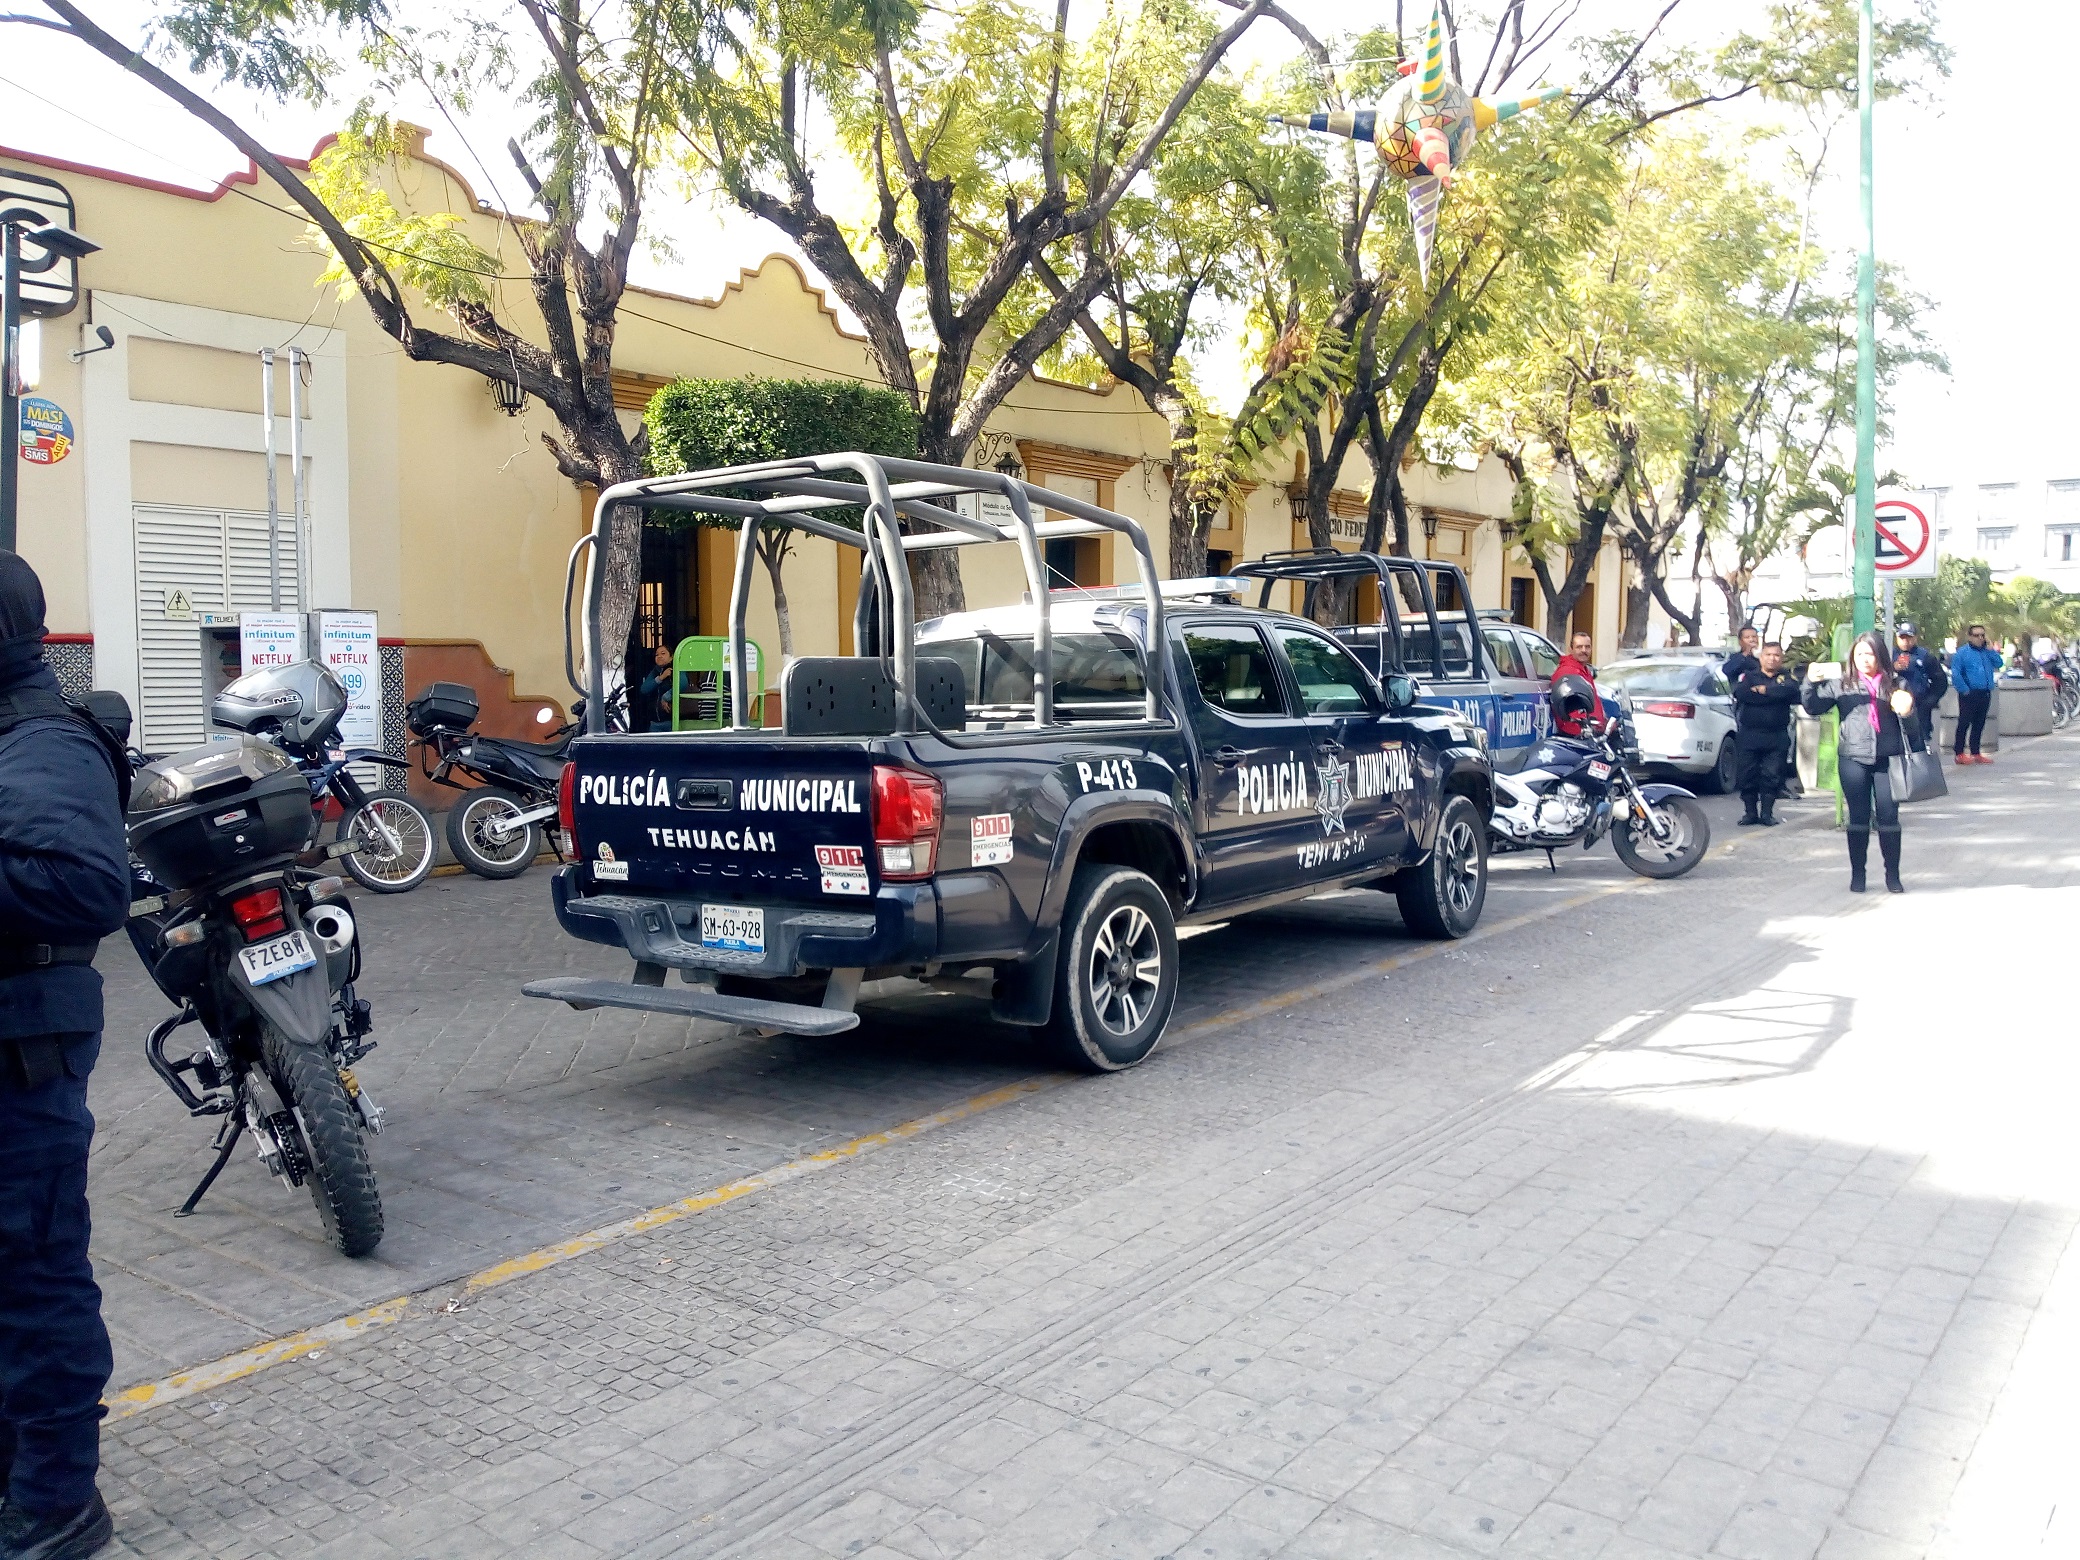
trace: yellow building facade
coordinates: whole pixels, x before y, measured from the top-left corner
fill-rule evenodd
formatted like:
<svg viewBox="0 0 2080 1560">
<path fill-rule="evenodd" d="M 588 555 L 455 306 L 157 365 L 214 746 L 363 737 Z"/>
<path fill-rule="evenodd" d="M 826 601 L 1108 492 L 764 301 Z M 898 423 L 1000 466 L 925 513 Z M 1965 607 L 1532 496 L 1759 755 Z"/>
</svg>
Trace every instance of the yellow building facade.
<svg viewBox="0 0 2080 1560">
<path fill-rule="evenodd" d="M 475 373 L 408 361 L 359 302 L 317 282 L 327 260 L 307 244 L 303 219 L 249 169 L 206 193 L 3 149 L 0 163 L 60 180 L 76 203 L 78 229 L 103 247 L 81 264 L 82 304 L 70 315 L 44 323 L 39 394 L 71 418 L 76 441 L 62 462 L 22 467 L 20 549 L 45 580 L 51 628 L 90 655 L 93 684 L 123 691 L 140 711 L 145 746 L 199 739 L 197 615 L 271 605 L 260 351 L 305 353 L 299 441 L 309 518 L 300 536 L 293 525 L 286 366 L 277 370 L 279 549 L 288 605 L 374 610 L 384 638 L 437 670 L 453 676 L 474 643 L 489 676 L 504 668 L 518 704 L 564 701 L 562 604 L 567 556 L 589 521 L 589 496 L 559 475 L 541 437 L 556 425 L 538 404 L 507 416 Z M 616 398 L 632 428 L 651 392 L 674 377 L 840 377 L 879 382 L 869 352 L 794 261 L 775 254 L 708 300 L 631 287 L 618 324 Z M 1033 378 L 1017 387 L 969 458 L 989 465 L 1015 454 L 1028 480 L 1125 512 L 1147 527 L 1158 563 L 1167 558 L 1167 427 L 1127 388 L 1090 389 Z M 1511 607 L 1550 632 L 1527 567 L 1503 543 L 1512 484 L 1492 458 L 1470 471 L 1414 466 L 1407 476 L 1419 551 L 1463 566 L 1481 606 Z M 682 542 L 661 537 L 646 571 L 645 621 L 652 633 L 725 632 L 731 535 L 707 529 Z M 805 537 L 784 572 L 796 654 L 846 651 L 858 555 Z M 393 198 L 416 210 L 453 212 L 485 251 L 512 253 L 512 229 L 422 145 L 394 171 Z M 1304 544 L 1281 477 L 1266 477 L 1210 536 L 1217 563 Z M 1581 611 L 1606 656 L 1616 645 L 1622 574 L 1615 548 L 1605 548 Z M 1024 586 L 1014 558 L 971 549 L 962 557 L 971 605 L 1015 599 Z M 1355 457 L 1335 498 L 1338 546 L 1356 546 L 1370 470 Z M 1090 543 L 1072 565 L 1083 584 L 1132 578 L 1131 561 Z M 780 644 L 764 569 L 755 572 L 753 629 L 775 670 Z M 523 286 L 505 281 L 498 307 L 520 329 L 534 317 Z M 115 344 L 73 361 L 104 326 Z"/>
</svg>

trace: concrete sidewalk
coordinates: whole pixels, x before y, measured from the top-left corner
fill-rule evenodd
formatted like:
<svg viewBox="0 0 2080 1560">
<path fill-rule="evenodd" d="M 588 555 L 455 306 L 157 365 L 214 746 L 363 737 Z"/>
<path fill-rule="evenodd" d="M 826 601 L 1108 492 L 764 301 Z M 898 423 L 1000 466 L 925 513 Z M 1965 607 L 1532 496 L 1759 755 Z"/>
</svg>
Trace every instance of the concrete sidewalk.
<svg viewBox="0 0 2080 1560">
<path fill-rule="evenodd" d="M 2079 1175 L 2067 1118 L 2075 1090 L 2055 967 L 2011 966 L 2004 1010 L 1946 966 L 1962 927 L 2058 927 L 2080 903 L 2071 741 L 2011 746 L 1909 816 L 1906 897 L 1846 895 L 1840 837 L 1821 827 L 1743 832 L 1688 879 L 1667 886 L 1604 876 L 1595 857 L 1515 866 L 1481 939 L 1382 968 L 1393 938 L 1357 939 L 1348 902 L 1317 903 L 1192 939 L 1199 1022 L 1132 1074 L 1066 1083 L 641 1235 L 110 1426 L 105 1478 L 129 1552 L 174 1555 L 1171 1555 L 1986 1556 L 2071 1550 L 2077 1501 L 2058 1382 L 2072 1380 Z M 830 1053 L 756 1051 L 734 1076 L 746 1097 L 807 1086 Z"/>
</svg>

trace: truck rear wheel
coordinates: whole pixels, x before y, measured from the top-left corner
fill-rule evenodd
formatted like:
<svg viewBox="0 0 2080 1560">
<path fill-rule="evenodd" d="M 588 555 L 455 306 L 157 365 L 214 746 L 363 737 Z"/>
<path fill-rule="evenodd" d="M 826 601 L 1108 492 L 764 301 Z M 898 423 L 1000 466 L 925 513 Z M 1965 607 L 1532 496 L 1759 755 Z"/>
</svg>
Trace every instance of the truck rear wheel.
<svg viewBox="0 0 2080 1560">
<path fill-rule="evenodd" d="M 1170 903 L 1152 878 L 1129 867 L 1095 865 L 1077 869 L 1065 909 L 1054 999 L 1048 1032 L 1058 1059 L 1076 1070 L 1108 1073 L 1134 1066 L 1152 1052 L 1167 1027 L 1178 985 L 1178 945 Z"/>
<path fill-rule="evenodd" d="M 1477 924 L 1484 904 L 1488 873 L 1487 826 L 1473 802 L 1464 795 L 1447 795 L 1433 848 L 1428 860 L 1395 874 L 1393 885 L 1401 915 L 1411 930 L 1427 938 L 1459 939 L 1471 933 Z"/>
</svg>

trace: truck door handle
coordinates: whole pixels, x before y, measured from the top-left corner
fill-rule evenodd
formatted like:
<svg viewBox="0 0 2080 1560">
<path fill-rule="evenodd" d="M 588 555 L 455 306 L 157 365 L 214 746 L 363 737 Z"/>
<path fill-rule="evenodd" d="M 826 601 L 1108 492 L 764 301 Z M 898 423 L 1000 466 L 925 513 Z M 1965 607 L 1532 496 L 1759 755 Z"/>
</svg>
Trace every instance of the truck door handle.
<svg viewBox="0 0 2080 1560">
<path fill-rule="evenodd" d="M 1329 756 L 1343 751 L 1343 744 L 1333 741 L 1322 741 L 1315 744 L 1315 751 L 1321 756 Z"/>
<path fill-rule="evenodd" d="M 1209 755 L 1213 763 L 1222 767 L 1231 767 L 1242 762 L 1246 755 L 1244 751 L 1232 745 L 1225 745 Z"/>
</svg>

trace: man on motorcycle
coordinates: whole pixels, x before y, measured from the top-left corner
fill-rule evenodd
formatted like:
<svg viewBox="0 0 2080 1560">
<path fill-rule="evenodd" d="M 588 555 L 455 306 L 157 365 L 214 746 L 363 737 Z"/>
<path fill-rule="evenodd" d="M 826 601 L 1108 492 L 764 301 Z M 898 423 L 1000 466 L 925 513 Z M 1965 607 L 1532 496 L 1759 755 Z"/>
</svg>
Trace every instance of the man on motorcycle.
<svg viewBox="0 0 2080 1560">
<path fill-rule="evenodd" d="M 1738 786 L 1745 809 L 1740 826 L 1776 826 L 1774 809 L 1783 777 L 1784 754 L 1794 706 L 1800 698 L 1800 681 L 1784 670 L 1782 646 L 1773 640 L 1761 645 L 1756 669 L 1744 673 L 1732 689 L 1737 709 Z"/>
<path fill-rule="evenodd" d="M 1594 670 L 1590 662 L 1593 655 L 1593 637 L 1586 630 L 1578 630 L 1571 636 L 1568 654 L 1560 659 L 1549 683 L 1549 688 L 1557 686 L 1562 677 L 1573 676 L 1581 678 L 1593 688 L 1595 684 Z M 1582 736 L 1586 724 L 1594 720 L 1598 710 L 1593 706 L 1589 712 L 1556 716 L 1554 726 L 1560 734 L 1571 737 Z"/>
<path fill-rule="evenodd" d="M 43 655 L 45 598 L 35 572 L 14 553 L 0 552 L 0 1487 L 0 1554 L 11 1560 L 81 1560 L 111 1542 L 112 1519 L 96 1487 L 101 1396 L 113 1365 L 89 1257 L 88 1154 L 94 1123 L 87 1107 L 88 1078 L 99 1055 L 102 1021 L 101 981 L 91 964 L 99 939 L 124 927 L 131 887 L 119 786 L 109 748 L 64 700 Z"/>
</svg>

